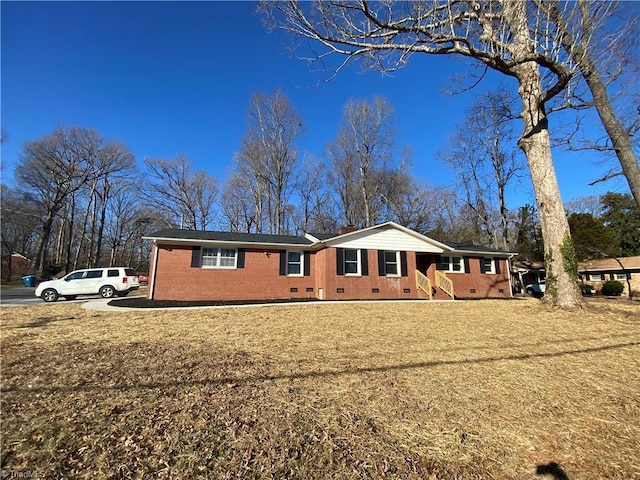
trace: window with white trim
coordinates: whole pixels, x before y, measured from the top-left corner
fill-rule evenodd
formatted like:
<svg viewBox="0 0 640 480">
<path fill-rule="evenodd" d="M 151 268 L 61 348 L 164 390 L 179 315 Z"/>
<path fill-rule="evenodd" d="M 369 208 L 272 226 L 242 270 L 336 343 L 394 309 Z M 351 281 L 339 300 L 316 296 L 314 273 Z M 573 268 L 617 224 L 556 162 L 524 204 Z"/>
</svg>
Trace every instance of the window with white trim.
<svg viewBox="0 0 640 480">
<path fill-rule="evenodd" d="M 494 260 L 493 258 L 484 258 L 480 260 L 483 262 L 484 269 L 484 273 L 487 274 L 494 274 L 496 273 Z"/>
<path fill-rule="evenodd" d="M 297 251 L 287 251 L 287 275 L 292 276 L 303 276 L 304 270 L 303 252 Z"/>
<path fill-rule="evenodd" d="M 590 273 L 589 276 L 589 280 L 592 281 L 603 281 L 604 279 L 604 275 L 601 273 Z"/>
<path fill-rule="evenodd" d="M 384 253 L 385 271 L 387 276 L 400 276 L 400 251 L 385 251 Z"/>
<path fill-rule="evenodd" d="M 465 273 L 464 269 L 464 265 L 462 257 L 448 256 L 441 256 L 440 261 L 437 265 L 437 270 L 453 273 Z"/>
<path fill-rule="evenodd" d="M 201 266 L 204 268 L 222 268 L 233 269 L 237 267 L 237 249 L 221 248 L 202 248 Z"/>
<path fill-rule="evenodd" d="M 616 280 L 621 281 L 625 281 L 627 280 L 627 276 L 626 273 L 614 273 L 613 275 L 613 279 Z"/>
<path fill-rule="evenodd" d="M 344 271 L 345 275 L 361 275 L 361 255 L 360 250 L 354 249 L 344 249 Z"/>
</svg>

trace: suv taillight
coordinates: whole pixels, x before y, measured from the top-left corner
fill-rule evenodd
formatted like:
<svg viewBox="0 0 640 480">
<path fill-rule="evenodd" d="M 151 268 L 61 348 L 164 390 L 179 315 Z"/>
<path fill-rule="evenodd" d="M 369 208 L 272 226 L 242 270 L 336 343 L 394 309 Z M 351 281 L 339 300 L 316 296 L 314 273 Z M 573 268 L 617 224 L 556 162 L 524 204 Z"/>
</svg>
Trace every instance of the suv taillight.
<svg viewBox="0 0 640 480">
<path fill-rule="evenodd" d="M 123 283 L 125 283 L 126 284 L 128 279 L 126 278 L 128 277 L 123 277 L 122 282 Z"/>
</svg>

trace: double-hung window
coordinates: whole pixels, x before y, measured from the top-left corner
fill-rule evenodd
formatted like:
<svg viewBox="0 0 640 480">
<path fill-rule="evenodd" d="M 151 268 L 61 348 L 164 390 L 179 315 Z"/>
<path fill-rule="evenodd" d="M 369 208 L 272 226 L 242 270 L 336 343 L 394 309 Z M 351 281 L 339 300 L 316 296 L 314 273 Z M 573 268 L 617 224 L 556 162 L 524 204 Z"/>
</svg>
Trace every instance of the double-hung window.
<svg viewBox="0 0 640 480">
<path fill-rule="evenodd" d="M 400 276 L 400 252 L 394 251 L 385 251 L 384 254 L 385 271 L 387 276 Z"/>
<path fill-rule="evenodd" d="M 336 274 L 342 276 L 342 275 L 351 276 L 368 276 L 368 251 L 365 249 L 356 249 L 342 248 L 338 247 L 336 250 Z"/>
<path fill-rule="evenodd" d="M 496 273 L 495 268 L 495 263 L 493 258 L 483 258 L 479 261 L 483 262 L 483 266 L 482 271 L 486 274 L 494 274 Z"/>
<path fill-rule="evenodd" d="M 361 275 L 360 260 L 361 255 L 360 250 L 354 249 L 344 249 L 344 271 L 345 275 Z"/>
<path fill-rule="evenodd" d="M 589 276 L 589 280 L 592 281 L 603 281 L 604 279 L 604 275 L 601 273 L 590 273 Z"/>
<path fill-rule="evenodd" d="M 292 276 L 302 276 L 304 272 L 303 252 L 297 251 L 287 251 L 287 275 Z"/>
<path fill-rule="evenodd" d="M 438 264 L 437 265 L 437 270 L 453 273 L 464 273 L 464 265 L 462 257 L 448 256 L 441 256 Z"/>
<path fill-rule="evenodd" d="M 622 280 L 626 281 L 627 280 L 627 276 L 626 273 L 614 273 L 613 275 L 613 279 L 616 280 L 620 281 Z"/>
<path fill-rule="evenodd" d="M 237 249 L 221 248 L 202 248 L 202 257 L 201 266 L 205 268 L 228 268 L 232 269 L 237 267 Z"/>
<path fill-rule="evenodd" d="M 408 276 L 407 251 L 382 250 L 378 250 L 378 272 L 379 276 L 398 277 L 402 276 L 404 277 Z"/>
</svg>

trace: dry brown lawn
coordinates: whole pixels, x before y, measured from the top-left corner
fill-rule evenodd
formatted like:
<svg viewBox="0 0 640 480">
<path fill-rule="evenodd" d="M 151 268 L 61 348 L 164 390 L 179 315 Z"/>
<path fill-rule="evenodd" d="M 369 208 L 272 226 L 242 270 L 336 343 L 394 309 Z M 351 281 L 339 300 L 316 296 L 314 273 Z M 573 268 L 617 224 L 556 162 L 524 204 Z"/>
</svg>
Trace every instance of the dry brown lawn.
<svg viewBox="0 0 640 480">
<path fill-rule="evenodd" d="M 640 304 L 593 302 L 575 312 L 556 311 L 533 299 L 498 301 L 281 305 L 265 307 L 159 311 L 89 312 L 76 303 L 1 309 L 2 471 L 36 472 L 47 478 L 239 478 L 556 479 L 640 479 Z"/>
</svg>

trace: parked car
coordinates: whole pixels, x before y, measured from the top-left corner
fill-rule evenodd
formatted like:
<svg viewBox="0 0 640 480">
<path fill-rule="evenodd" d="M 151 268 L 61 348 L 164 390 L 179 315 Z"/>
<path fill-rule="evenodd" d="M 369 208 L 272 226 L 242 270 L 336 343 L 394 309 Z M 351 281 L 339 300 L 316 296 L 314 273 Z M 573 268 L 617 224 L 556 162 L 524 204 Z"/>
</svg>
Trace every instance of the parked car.
<svg viewBox="0 0 640 480">
<path fill-rule="evenodd" d="M 592 285 L 588 284 L 582 284 L 584 285 L 580 285 L 582 295 L 585 296 L 593 296 L 595 293 L 595 289 Z"/>
<path fill-rule="evenodd" d="M 148 283 L 148 274 L 138 274 L 138 279 L 141 284 L 144 283 Z"/>
<path fill-rule="evenodd" d="M 529 295 L 539 298 L 543 296 L 545 292 L 546 285 L 546 281 L 544 280 L 539 282 L 525 286 L 525 292 Z"/>
<path fill-rule="evenodd" d="M 36 287 L 35 294 L 46 302 L 55 302 L 60 297 L 64 297 L 69 300 L 75 299 L 78 295 L 92 295 L 99 294 L 104 298 L 111 298 L 117 296 L 125 296 L 131 291 L 139 289 L 140 284 L 136 272 L 130 268 L 124 267 L 106 267 L 78 270 L 74 271 L 59 279 L 42 282 Z"/>
</svg>

